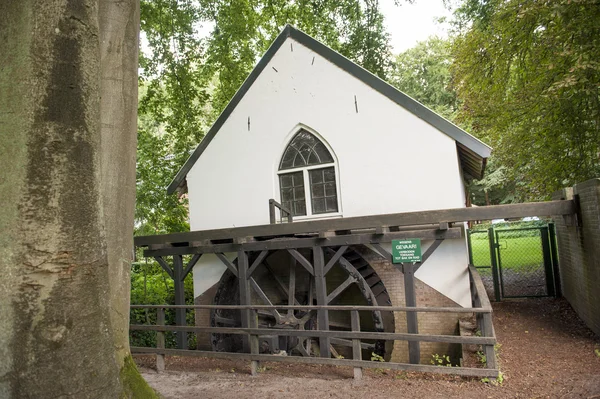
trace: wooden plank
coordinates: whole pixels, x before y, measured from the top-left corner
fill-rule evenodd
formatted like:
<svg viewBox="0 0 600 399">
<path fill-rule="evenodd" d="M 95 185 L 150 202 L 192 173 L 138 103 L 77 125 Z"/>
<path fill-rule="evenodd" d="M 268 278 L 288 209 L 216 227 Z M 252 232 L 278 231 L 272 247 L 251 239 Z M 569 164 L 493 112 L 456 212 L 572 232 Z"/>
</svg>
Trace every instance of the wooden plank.
<svg viewBox="0 0 600 399">
<path fill-rule="evenodd" d="M 419 238 L 423 240 L 446 239 L 457 239 L 462 237 L 462 228 L 456 227 L 443 232 L 433 228 L 425 229 L 396 231 L 381 235 L 369 233 L 338 235 L 327 238 L 305 238 L 288 237 L 269 240 L 257 241 L 241 244 L 228 243 L 224 244 L 195 245 L 195 241 L 188 242 L 189 246 L 180 246 L 176 247 L 164 245 L 157 246 L 144 251 L 144 256 L 150 257 L 154 256 L 180 254 L 236 252 L 241 249 L 247 251 L 275 250 L 293 248 L 311 248 L 315 246 L 333 247 L 344 245 L 375 244 L 373 243 L 389 242 L 394 239 Z"/>
<path fill-rule="evenodd" d="M 352 276 L 350 276 L 333 291 L 328 295 L 326 300 L 328 305 L 329 304 L 336 298 L 346 289 L 352 284 L 356 282 L 356 279 Z"/>
<path fill-rule="evenodd" d="M 353 339 L 352 342 L 353 353 L 352 358 L 354 360 L 362 361 L 362 347 L 360 339 Z M 351 311 L 351 330 L 354 332 L 360 332 L 360 317 L 358 311 Z M 362 380 L 362 368 L 358 367 L 354 367 L 354 380 Z"/>
<path fill-rule="evenodd" d="M 256 292 L 263 302 L 264 302 L 268 305 L 273 306 L 272 302 L 270 300 L 258 284 L 254 278 L 250 277 L 249 279 L 250 285 L 255 292 Z M 282 317 L 281 315 L 276 309 L 272 308 L 269 312 L 274 316 L 278 323 L 281 321 Z"/>
<path fill-rule="evenodd" d="M 348 347 L 353 347 L 353 340 L 344 339 L 332 337 L 330 340 L 333 345 L 343 346 Z M 365 350 L 374 350 L 375 346 L 374 344 L 368 343 L 360 343 L 361 348 Z"/>
<path fill-rule="evenodd" d="M 371 244 L 376 251 L 377 252 L 385 259 L 389 262 L 392 263 L 393 261 L 393 257 L 391 253 L 389 252 L 378 243 L 375 243 Z"/>
<path fill-rule="evenodd" d="M 414 276 L 413 265 L 409 263 L 403 263 L 405 296 L 405 300 L 407 307 L 416 307 L 416 296 Z M 411 310 L 406 312 L 407 324 L 407 331 L 411 334 L 418 334 L 418 325 L 417 312 Z M 412 364 L 416 364 L 420 363 L 420 346 L 419 341 L 409 341 L 409 362 Z"/>
<path fill-rule="evenodd" d="M 288 249 L 287 251 L 306 269 L 311 275 L 315 274 L 313 267 L 307 259 L 295 249 Z"/>
<path fill-rule="evenodd" d="M 243 251 L 238 251 L 238 270 L 239 274 L 238 279 L 239 285 L 240 305 L 251 305 L 251 300 L 250 283 L 247 275 L 248 269 L 248 257 L 247 253 Z M 241 310 L 241 324 L 243 328 L 248 328 L 250 325 L 250 309 Z M 250 342 L 248 337 L 243 337 L 243 347 L 246 352 L 250 350 Z"/>
<path fill-rule="evenodd" d="M 237 268 L 236 267 L 223 253 L 214 253 L 228 269 L 237 277 L 239 277 Z M 245 251 L 241 251 L 239 252 L 243 252 Z"/>
<path fill-rule="evenodd" d="M 201 258 L 202 254 L 195 254 L 186 267 L 183 273 L 182 278 L 183 279 L 185 279 L 189 273 L 190 273 L 197 262 L 200 258 Z"/>
<path fill-rule="evenodd" d="M 155 259 L 163 269 L 172 279 L 174 278 L 173 274 L 173 270 L 171 268 L 167 263 L 162 257 L 163 256 L 154 256 Z"/>
<path fill-rule="evenodd" d="M 185 243 L 207 239 L 215 240 L 239 237 L 267 237 L 309 233 L 331 230 L 343 230 L 363 228 L 375 228 L 379 226 L 406 226 L 424 224 L 438 224 L 442 222 L 460 222 L 506 218 L 519 218 L 529 216 L 546 216 L 569 215 L 575 214 L 575 206 L 573 200 L 560 200 L 534 203 L 512 204 L 424 211 L 334 219 L 305 221 L 291 223 L 273 224 L 199 231 L 161 235 L 134 237 L 135 246 L 146 246 L 154 244 L 173 243 Z"/>
<path fill-rule="evenodd" d="M 324 257 L 324 252 L 322 247 L 314 247 L 313 250 L 314 275 L 316 296 L 317 305 L 327 305 L 327 289 L 324 271 L 325 264 Z M 328 310 L 320 308 L 317 313 L 317 318 L 318 328 L 322 330 L 329 330 L 329 315 Z M 330 345 L 330 341 L 329 337 L 324 336 L 319 339 L 320 356 L 322 357 L 331 358 Z"/>
<path fill-rule="evenodd" d="M 482 280 L 477 270 L 473 265 L 469 265 L 469 272 L 473 279 L 474 287 L 475 285 L 476 292 L 481 302 L 481 307 L 489 310 L 484 313 L 491 313 L 492 311 L 491 303 L 490 302 Z"/>
<path fill-rule="evenodd" d="M 282 356 L 262 354 L 257 355 L 244 353 L 214 352 L 207 351 L 189 350 L 163 349 L 139 347 L 131 347 L 131 352 L 140 354 L 145 353 L 161 353 L 172 356 L 191 356 L 211 358 L 251 360 L 256 360 L 270 362 L 277 362 L 303 364 L 320 364 L 353 367 L 374 368 L 429 373 L 495 378 L 498 377 L 498 370 L 460 367 L 444 367 L 429 365 L 417 365 L 402 363 L 381 362 L 362 360 L 337 359 L 313 357 L 295 356 Z"/>
<path fill-rule="evenodd" d="M 358 332 L 335 330 L 305 330 L 261 328 L 227 327 L 210 327 L 176 326 L 169 325 L 163 326 L 131 324 L 130 330 L 149 331 L 181 331 L 246 335 L 250 334 L 257 335 L 275 335 L 298 337 L 313 337 L 330 339 L 330 338 L 370 340 L 385 340 L 389 341 L 398 340 L 413 342 L 419 341 L 486 345 L 494 345 L 497 341 L 495 337 L 460 336 L 450 335 L 439 335 L 383 332 L 370 332 L 362 331 Z"/>
<path fill-rule="evenodd" d="M 290 260 L 289 270 L 288 299 L 288 304 L 293 304 L 297 302 L 295 296 L 296 274 L 296 261 L 293 257 Z M 295 309 L 288 309 L 287 316 L 293 316 Z"/>
<path fill-rule="evenodd" d="M 324 275 L 326 275 L 337 262 L 344 253 L 348 248 L 348 247 L 349 246 L 345 245 L 339 248 L 331 259 L 329 260 L 324 269 Z"/>
<path fill-rule="evenodd" d="M 248 276 L 251 276 L 252 274 L 256 269 L 263 261 L 269 253 L 269 251 L 267 250 L 263 250 L 254 261 L 248 271 Z"/>
<path fill-rule="evenodd" d="M 258 309 L 269 310 L 273 308 L 281 310 L 290 309 L 305 310 L 317 310 L 322 309 L 326 310 L 347 311 L 355 310 L 362 311 L 386 311 L 403 312 L 410 311 L 434 313 L 488 313 L 492 311 L 492 307 L 463 308 L 465 307 L 418 307 L 394 306 L 375 306 L 363 305 L 359 306 L 339 305 L 328 305 L 324 306 L 318 305 L 276 305 L 272 306 L 264 305 L 256 305 L 185 305 L 181 306 L 173 305 L 130 305 L 131 308 L 139 309 L 148 308 L 157 308 L 162 307 L 166 309 L 175 309 L 181 307 L 188 309 L 222 309 L 233 310 Z"/>
<path fill-rule="evenodd" d="M 175 305 L 185 305 L 185 299 L 184 284 L 182 276 L 183 272 L 183 261 L 181 255 L 175 255 L 173 258 L 173 277 L 174 283 Z M 176 324 L 180 326 L 184 326 L 187 324 L 186 315 L 186 308 L 181 307 L 175 310 L 176 316 Z M 177 347 L 180 349 L 187 349 L 187 335 L 185 331 L 181 331 L 177 333 L 176 341 L 177 339 Z"/>
</svg>

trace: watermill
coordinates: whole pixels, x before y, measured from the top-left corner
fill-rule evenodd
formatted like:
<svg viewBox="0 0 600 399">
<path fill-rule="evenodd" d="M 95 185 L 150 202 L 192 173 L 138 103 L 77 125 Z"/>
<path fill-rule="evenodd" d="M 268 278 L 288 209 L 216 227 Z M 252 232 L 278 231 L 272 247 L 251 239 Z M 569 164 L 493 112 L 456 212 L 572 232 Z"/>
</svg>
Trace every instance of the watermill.
<svg viewBox="0 0 600 399">
<path fill-rule="evenodd" d="M 315 284 L 315 277 L 305 265 L 312 257 L 312 250 L 308 248 L 289 251 L 281 250 L 263 254 L 250 278 L 252 304 L 277 305 L 316 305 Z M 348 248 L 335 260 L 339 248 L 330 248 L 324 252 L 326 264 L 335 259 L 325 274 L 327 301 L 328 305 L 355 305 L 382 306 L 391 305 L 390 298 L 383 282 L 368 262 L 353 248 Z M 319 324 L 316 311 L 286 309 L 288 310 L 258 311 L 258 326 L 273 329 L 273 334 L 259 337 L 259 349 L 261 353 L 270 353 L 305 356 L 319 356 L 319 346 L 314 339 L 277 335 L 277 329 L 291 329 L 312 330 L 323 329 Z M 228 305 L 239 304 L 239 280 L 229 269 L 222 276 L 213 300 L 214 305 Z M 394 317 L 392 312 L 371 311 L 361 311 L 360 331 L 394 332 Z M 211 334 L 212 349 L 216 351 L 235 352 L 243 351 L 243 344 L 241 335 Z M 237 327 L 241 325 L 240 312 L 236 310 L 219 309 L 211 312 L 210 322 L 212 327 Z M 349 312 L 329 311 L 328 329 L 335 331 L 351 331 L 351 322 Z M 391 345 L 386 345 L 385 341 L 366 341 L 361 344 L 365 358 L 369 358 L 374 354 L 388 359 L 391 352 Z M 350 354 L 352 341 L 339 338 L 332 338 L 329 350 L 334 357 L 345 357 Z M 254 263 L 261 254 L 257 252 L 250 255 L 250 263 Z"/>
</svg>

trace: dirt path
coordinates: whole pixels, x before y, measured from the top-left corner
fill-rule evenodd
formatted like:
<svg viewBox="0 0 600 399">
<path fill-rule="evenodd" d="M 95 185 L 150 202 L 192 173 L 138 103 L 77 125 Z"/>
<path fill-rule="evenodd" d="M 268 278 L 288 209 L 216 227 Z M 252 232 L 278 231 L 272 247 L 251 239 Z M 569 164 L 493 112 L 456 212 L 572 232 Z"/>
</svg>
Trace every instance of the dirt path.
<svg viewBox="0 0 600 399">
<path fill-rule="evenodd" d="M 436 398 L 456 397 L 465 398 L 571 398 L 600 399 L 600 356 L 595 354 L 595 349 L 600 350 L 600 338 L 592 334 L 577 317 L 566 301 L 550 299 L 529 299 L 508 301 L 494 305 L 494 323 L 501 348 L 499 352 L 501 368 L 505 379 L 501 387 L 492 386 L 474 378 L 447 377 L 390 371 L 365 370 L 365 379 L 359 383 L 353 382 L 351 369 L 314 365 L 291 365 L 275 363 L 262 364 L 266 369 L 257 377 L 250 377 L 248 362 L 187 358 L 167 358 L 167 372 L 158 374 L 150 368 L 154 364 L 151 357 L 136 357 L 146 381 L 166 398 L 223 398 L 230 399 L 253 398 L 391 398 L 399 397 Z"/>
</svg>

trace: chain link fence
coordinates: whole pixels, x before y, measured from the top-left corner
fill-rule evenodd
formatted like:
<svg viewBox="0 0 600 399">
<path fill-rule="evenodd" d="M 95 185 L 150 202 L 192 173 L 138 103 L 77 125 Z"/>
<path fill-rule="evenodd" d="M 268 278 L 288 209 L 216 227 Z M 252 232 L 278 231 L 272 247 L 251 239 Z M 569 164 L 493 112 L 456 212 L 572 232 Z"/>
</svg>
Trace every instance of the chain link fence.
<svg viewBox="0 0 600 399">
<path fill-rule="evenodd" d="M 468 234 L 470 263 L 478 269 L 490 298 L 497 300 L 504 298 L 555 296 L 553 269 L 553 264 L 556 260 L 551 247 L 553 241 L 549 236 L 554 233 L 554 229 L 546 225 L 542 226 L 477 230 L 470 230 Z"/>
</svg>

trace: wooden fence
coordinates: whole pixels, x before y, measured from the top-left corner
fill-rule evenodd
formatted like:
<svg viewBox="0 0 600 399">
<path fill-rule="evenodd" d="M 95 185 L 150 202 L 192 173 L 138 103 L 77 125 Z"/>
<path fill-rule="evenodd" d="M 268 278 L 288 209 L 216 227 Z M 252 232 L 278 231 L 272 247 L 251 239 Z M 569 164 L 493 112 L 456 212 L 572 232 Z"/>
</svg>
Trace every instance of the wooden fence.
<svg viewBox="0 0 600 399">
<path fill-rule="evenodd" d="M 353 367 L 355 378 L 361 379 L 363 368 L 376 368 L 495 378 L 499 375 L 494 348 L 496 339 L 492 321 L 492 309 L 482 281 L 476 269 L 470 265 L 469 270 L 473 308 L 448 307 L 346 306 L 229 305 L 131 305 L 132 308 L 157 309 L 157 325 L 130 325 L 130 330 L 157 332 L 156 347 L 131 347 L 132 353 L 157 355 L 157 368 L 160 372 L 164 367 L 164 355 L 206 357 L 228 359 L 242 359 L 251 361 L 251 373 L 256 374 L 259 361 L 313 364 L 323 364 Z M 165 309 L 220 309 L 239 310 L 246 313 L 250 320 L 257 320 L 259 311 L 290 310 L 299 310 L 312 311 L 319 310 L 346 311 L 351 313 L 351 331 L 308 330 L 229 327 L 199 327 L 183 325 L 164 325 Z M 462 344 L 481 345 L 486 358 L 485 368 L 451 367 L 417 364 L 372 361 L 362 359 L 361 339 L 390 341 L 401 340 L 411 342 L 440 342 Z M 464 336 L 360 331 L 360 318 L 359 311 L 389 311 L 412 312 L 455 313 L 475 314 L 481 336 Z M 259 336 L 272 335 L 317 338 L 344 339 L 352 341 L 352 359 L 298 356 L 284 356 L 269 354 L 260 354 L 258 346 Z M 227 334 L 239 334 L 246 337 L 250 353 L 219 352 L 165 348 L 165 340 L 164 335 L 165 331 L 205 332 Z"/>
</svg>

